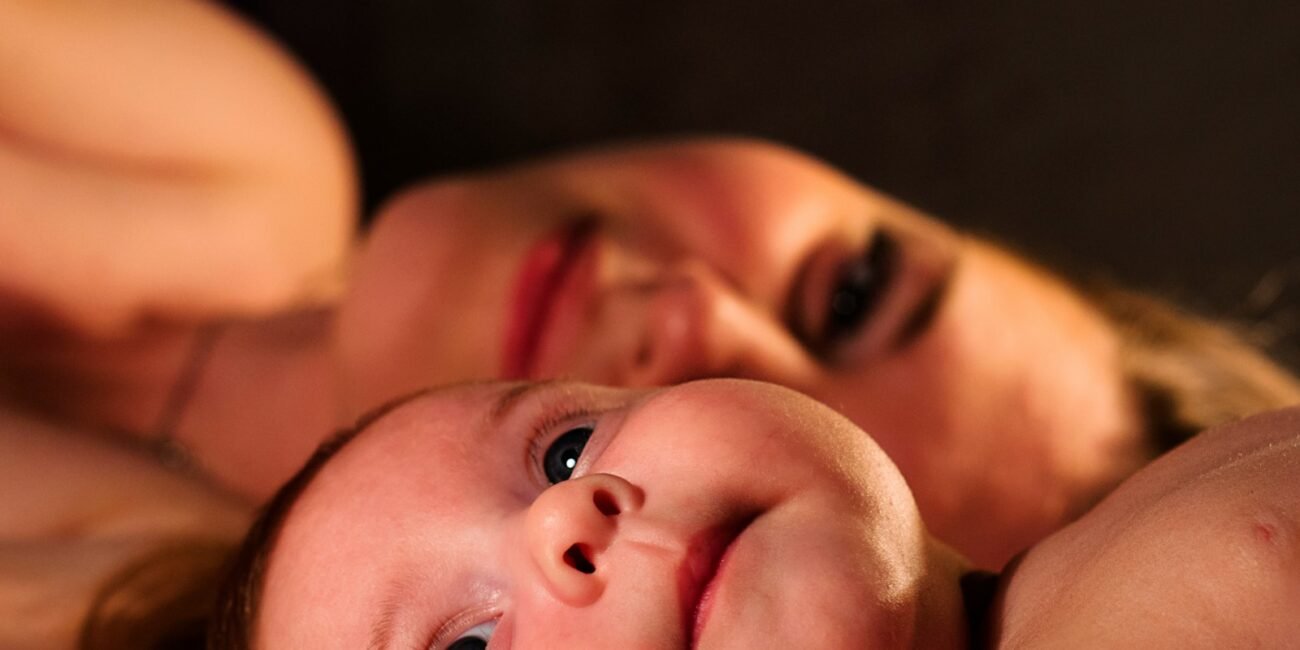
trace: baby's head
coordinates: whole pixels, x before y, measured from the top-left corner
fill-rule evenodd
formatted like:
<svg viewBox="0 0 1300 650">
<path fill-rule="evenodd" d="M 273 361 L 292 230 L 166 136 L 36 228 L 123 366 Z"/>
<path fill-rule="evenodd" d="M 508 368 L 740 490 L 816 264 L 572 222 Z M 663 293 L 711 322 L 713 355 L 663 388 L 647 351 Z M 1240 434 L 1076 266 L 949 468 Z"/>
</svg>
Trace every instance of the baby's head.
<svg viewBox="0 0 1300 650">
<path fill-rule="evenodd" d="M 1300 408 L 1255 417 L 1201 435 L 1138 473 L 1083 518 L 1031 549 L 995 583 L 961 579 L 969 565 L 928 536 L 903 478 L 870 437 L 828 408 L 786 388 L 741 380 L 710 380 L 654 391 L 617 390 L 565 383 L 466 385 L 405 399 L 358 426 L 357 434 L 327 445 L 273 502 L 245 545 L 215 627 L 215 648 L 485 648 L 555 648 L 976 647 L 1183 646 L 1195 640 L 1273 646 L 1300 633 L 1290 613 L 1300 604 L 1300 482 Z"/>
<path fill-rule="evenodd" d="M 606 389 L 574 384 L 472 384 L 411 397 L 371 419 L 351 441 L 330 446 L 279 496 L 250 540 L 218 626 L 223 648 L 446 648 L 519 647 L 962 647 L 965 626 L 957 581 L 964 564 L 927 535 L 907 486 L 896 469 L 869 437 L 827 407 L 786 389 L 748 381 L 710 380 L 650 392 Z"/>
</svg>

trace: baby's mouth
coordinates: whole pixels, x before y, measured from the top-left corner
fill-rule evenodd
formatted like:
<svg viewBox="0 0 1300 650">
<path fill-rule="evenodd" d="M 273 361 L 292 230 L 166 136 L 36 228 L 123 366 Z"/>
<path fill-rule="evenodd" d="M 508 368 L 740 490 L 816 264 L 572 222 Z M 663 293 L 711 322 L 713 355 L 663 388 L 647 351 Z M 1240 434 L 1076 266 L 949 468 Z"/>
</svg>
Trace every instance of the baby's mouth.
<svg viewBox="0 0 1300 650">
<path fill-rule="evenodd" d="M 687 554 L 678 572 L 678 580 L 687 648 L 696 648 L 700 636 L 708 620 L 716 593 L 731 550 L 739 537 L 756 517 L 749 516 L 732 523 L 708 529 L 695 537 L 690 543 Z"/>
</svg>

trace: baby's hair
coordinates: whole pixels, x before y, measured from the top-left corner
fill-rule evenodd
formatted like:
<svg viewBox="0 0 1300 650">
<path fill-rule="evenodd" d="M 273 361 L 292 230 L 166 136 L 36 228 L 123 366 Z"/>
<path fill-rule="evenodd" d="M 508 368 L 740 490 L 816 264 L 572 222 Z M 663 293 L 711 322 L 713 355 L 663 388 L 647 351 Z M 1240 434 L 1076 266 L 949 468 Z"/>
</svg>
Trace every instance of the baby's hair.
<svg viewBox="0 0 1300 650">
<path fill-rule="evenodd" d="M 254 522 L 221 584 L 213 616 L 208 628 L 207 647 L 211 650 L 249 650 L 253 649 L 256 624 L 269 559 L 279 533 L 291 509 L 322 468 L 362 431 L 400 405 L 428 390 L 423 390 L 390 401 L 365 414 L 350 428 L 337 433 L 318 448 L 302 468 L 279 490 Z"/>
</svg>

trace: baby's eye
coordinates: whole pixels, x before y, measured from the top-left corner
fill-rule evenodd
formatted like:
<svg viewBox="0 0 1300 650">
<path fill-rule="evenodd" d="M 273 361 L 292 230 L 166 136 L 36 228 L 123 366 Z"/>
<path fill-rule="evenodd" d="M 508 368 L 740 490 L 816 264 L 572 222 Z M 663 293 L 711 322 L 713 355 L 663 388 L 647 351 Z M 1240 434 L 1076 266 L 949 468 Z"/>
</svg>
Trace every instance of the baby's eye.
<svg viewBox="0 0 1300 650">
<path fill-rule="evenodd" d="M 485 650 L 497 625 L 497 621 L 493 620 L 475 626 L 461 635 L 448 646 L 446 650 Z"/>
<path fill-rule="evenodd" d="M 548 481 L 553 484 L 568 480 L 572 475 L 582 453 L 593 431 L 592 426 L 584 426 L 571 429 L 560 436 L 546 449 L 542 462 L 544 472 Z"/>
</svg>

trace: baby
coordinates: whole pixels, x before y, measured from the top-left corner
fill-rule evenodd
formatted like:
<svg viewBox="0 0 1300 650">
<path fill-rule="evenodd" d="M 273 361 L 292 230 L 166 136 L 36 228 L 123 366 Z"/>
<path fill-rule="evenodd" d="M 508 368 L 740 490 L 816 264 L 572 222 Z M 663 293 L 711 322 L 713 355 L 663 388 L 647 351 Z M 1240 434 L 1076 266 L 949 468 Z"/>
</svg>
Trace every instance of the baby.
<svg viewBox="0 0 1300 650">
<path fill-rule="evenodd" d="M 352 434 L 327 445 L 277 497 L 250 536 L 225 595 L 213 633 L 214 648 L 388 648 L 418 650 L 501 648 L 721 648 L 1206 647 L 1283 645 L 1300 637 L 1300 527 L 1300 409 L 1260 416 L 1199 437 L 1143 470 L 1082 519 L 1024 554 L 999 578 L 970 571 L 969 564 L 928 535 L 901 475 L 870 437 L 827 407 L 785 388 L 740 380 L 709 380 L 646 393 L 561 383 L 467 385 L 415 396 L 379 411 Z"/>
</svg>

